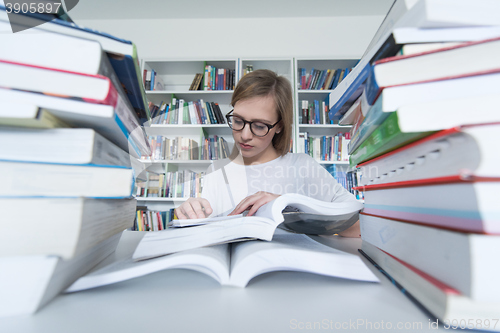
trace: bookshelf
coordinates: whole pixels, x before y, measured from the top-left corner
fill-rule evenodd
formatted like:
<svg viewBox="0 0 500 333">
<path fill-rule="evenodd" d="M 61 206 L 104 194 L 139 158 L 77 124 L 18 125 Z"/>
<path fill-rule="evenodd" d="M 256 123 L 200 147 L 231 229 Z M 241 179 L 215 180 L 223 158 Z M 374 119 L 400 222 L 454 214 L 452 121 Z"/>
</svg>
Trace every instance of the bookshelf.
<svg viewBox="0 0 500 333">
<path fill-rule="evenodd" d="M 193 102 L 200 101 L 217 103 L 223 116 L 231 110 L 230 103 L 233 89 L 217 90 L 209 90 L 204 87 L 203 81 L 198 90 L 189 90 L 197 72 L 205 75 L 205 65 L 234 71 L 234 81 L 237 82 L 238 59 L 173 59 L 145 58 L 142 62 L 142 71 L 156 71 L 156 77 L 164 86 L 150 91 L 146 85 L 146 95 L 149 102 L 159 105 L 163 102 L 171 105 L 174 99 L 181 99 L 187 102 Z M 199 145 L 203 141 L 203 137 L 223 137 L 227 142 L 231 150 L 234 142 L 229 127 L 225 124 L 163 124 L 155 123 L 154 119 L 145 128 L 147 136 L 165 137 L 171 139 L 182 137 L 193 140 Z M 188 170 L 199 173 L 205 172 L 212 162 L 211 160 L 176 160 L 160 158 L 152 161 L 140 161 L 145 164 L 147 170 L 154 173 Z M 166 198 L 148 197 L 144 198 L 138 197 L 138 203 L 154 210 L 166 210 L 173 208 L 188 198 Z"/>
<path fill-rule="evenodd" d="M 332 136 L 350 131 L 351 126 L 341 126 L 337 124 L 301 124 L 301 101 L 305 100 L 311 103 L 315 100 L 323 102 L 328 106 L 328 98 L 332 90 L 317 90 L 301 89 L 299 84 L 300 76 L 298 72 L 298 68 L 305 68 L 308 73 L 313 68 L 318 70 L 350 68 L 357 64 L 358 59 L 339 59 L 281 58 L 248 58 L 232 59 L 167 59 L 151 58 L 142 60 L 142 70 L 150 71 L 154 70 L 163 85 L 162 89 L 146 90 L 147 100 L 159 106 L 162 102 L 170 104 L 173 99 L 182 99 L 188 102 L 200 100 L 218 103 L 223 115 L 230 111 L 232 107 L 230 103 L 233 90 L 189 90 L 196 73 L 204 73 L 206 64 L 219 68 L 235 69 L 234 81 L 235 85 L 245 74 L 247 70 L 269 69 L 285 77 L 291 82 L 294 101 L 294 122 L 292 134 L 293 142 L 292 148 L 294 152 L 298 152 L 299 133 L 308 132 L 310 137 Z M 231 132 L 226 124 L 157 124 L 153 121 L 145 128 L 147 136 L 164 136 L 169 138 L 182 137 L 194 140 L 199 143 L 202 137 L 217 135 L 227 140 L 231 150 L 234 143 Z M 161 173 L 166 171 L 189 170 L 197 172 L 204 172 L 212 162 L 208 160 L 160 160 L 151 161 L 142 161 L 150 172 Z M 152 209 L 169 209 L 186 199 L 178 198 L 138 198 L 140 203 Z M 350 163 L 346 161 L 317 161 L 331 171 L 333 165 L 339 171 L 346 172 Z"/>
</svg>

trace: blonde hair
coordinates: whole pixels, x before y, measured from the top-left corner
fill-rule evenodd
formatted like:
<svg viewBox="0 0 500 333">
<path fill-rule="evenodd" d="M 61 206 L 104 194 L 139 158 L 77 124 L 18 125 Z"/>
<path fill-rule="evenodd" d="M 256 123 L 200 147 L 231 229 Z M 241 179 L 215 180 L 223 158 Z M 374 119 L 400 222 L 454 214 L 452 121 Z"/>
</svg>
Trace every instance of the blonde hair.
<svg viewBox="0 0 500 333">
<path fill-rule="evenodd" d="M 280 132 L 275 134 L 272 141 L 273 146 L 282 157 L 290 151 L 290 146 L 292 134 L 293 114 L 293 104 L 292 89 L 289 80 L 282 76 L 277 75 L 275 72 L 265 69 L 260 69 L 245 75 L 238 83 L 232 96 L 231 105 L 234 107 L 237 102 L 255 97 L 264 97 L 271 96 L 275 103 L 279 119 L 281 122 L 282 128 Z"/>
</svg>

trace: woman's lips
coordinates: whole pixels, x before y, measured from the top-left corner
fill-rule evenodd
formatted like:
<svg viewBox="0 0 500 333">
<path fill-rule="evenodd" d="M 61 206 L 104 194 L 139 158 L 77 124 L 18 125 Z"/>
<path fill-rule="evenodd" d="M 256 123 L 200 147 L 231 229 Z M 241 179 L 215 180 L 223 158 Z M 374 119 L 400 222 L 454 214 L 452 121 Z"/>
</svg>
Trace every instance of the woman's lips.
<svg viewBox="0 0 500 333">
<path fill-rule="evenodd" d="M 253 148 L 253 146 L 241 143 L 240 142 L 240 147 L 243 149 L 249 149 Z"/>
</svg>

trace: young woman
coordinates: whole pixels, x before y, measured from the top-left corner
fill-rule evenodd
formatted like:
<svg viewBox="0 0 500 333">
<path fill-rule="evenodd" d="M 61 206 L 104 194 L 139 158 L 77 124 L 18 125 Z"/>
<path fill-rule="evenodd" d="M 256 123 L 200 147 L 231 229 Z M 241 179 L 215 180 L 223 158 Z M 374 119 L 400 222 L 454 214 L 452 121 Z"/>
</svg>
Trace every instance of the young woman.
<svg viewBox="0 0 500 333">
<path fill-rule="evenodd" d="M 291 140 L 293 116 L 293 102 L 291 86 L 288 80 L 269 70 L 255 70 L 242 78 L 237 85 L 232 97 L 231 104 L 234 108 L 226 116 L 228 123 L 231 128 L 235 144 L 231 156 L 227 159 L 214 161 L 204 178 L 201 198 L 190 198 L 175 210 L 178 219 L 195 218 L 203 218 L 208 216 L 240 214 L 247 210 L 249 216 L 253 215 L 259 207 L 285 193 L 298 193 L 321 200 L 339 202 L 356 200 L 354 196 L 337 183 L 333 177 L 309 155 L 289 153 Z M 341 234 L 350 237 L 359 237 L 359 222 Z"/>
</svg>

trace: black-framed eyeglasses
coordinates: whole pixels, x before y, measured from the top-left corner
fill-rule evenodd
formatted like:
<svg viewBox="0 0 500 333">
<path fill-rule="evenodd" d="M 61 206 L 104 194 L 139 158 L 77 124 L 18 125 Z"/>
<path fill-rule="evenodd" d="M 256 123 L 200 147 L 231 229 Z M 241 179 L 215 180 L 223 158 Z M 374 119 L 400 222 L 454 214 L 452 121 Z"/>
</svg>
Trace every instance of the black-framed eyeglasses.
<svg viewBox="0 0 500 333">
<path fill-rule="evenodd" d="M 230 114 L 235 110 L 233 109 L 225 116 L 227 120 L 229 126 L 232 130 L 237 131 L 242 131 L 248 123 L 250 127 L 250 130 L 255 136 L 260 137 L 266 136 L 272 128 L 274 128 L 281 120 L 277 121 L 274 125 L 270 125 L 260 121 L 247 121 L 238 116 L 232 115 Z"/>
</svg>

